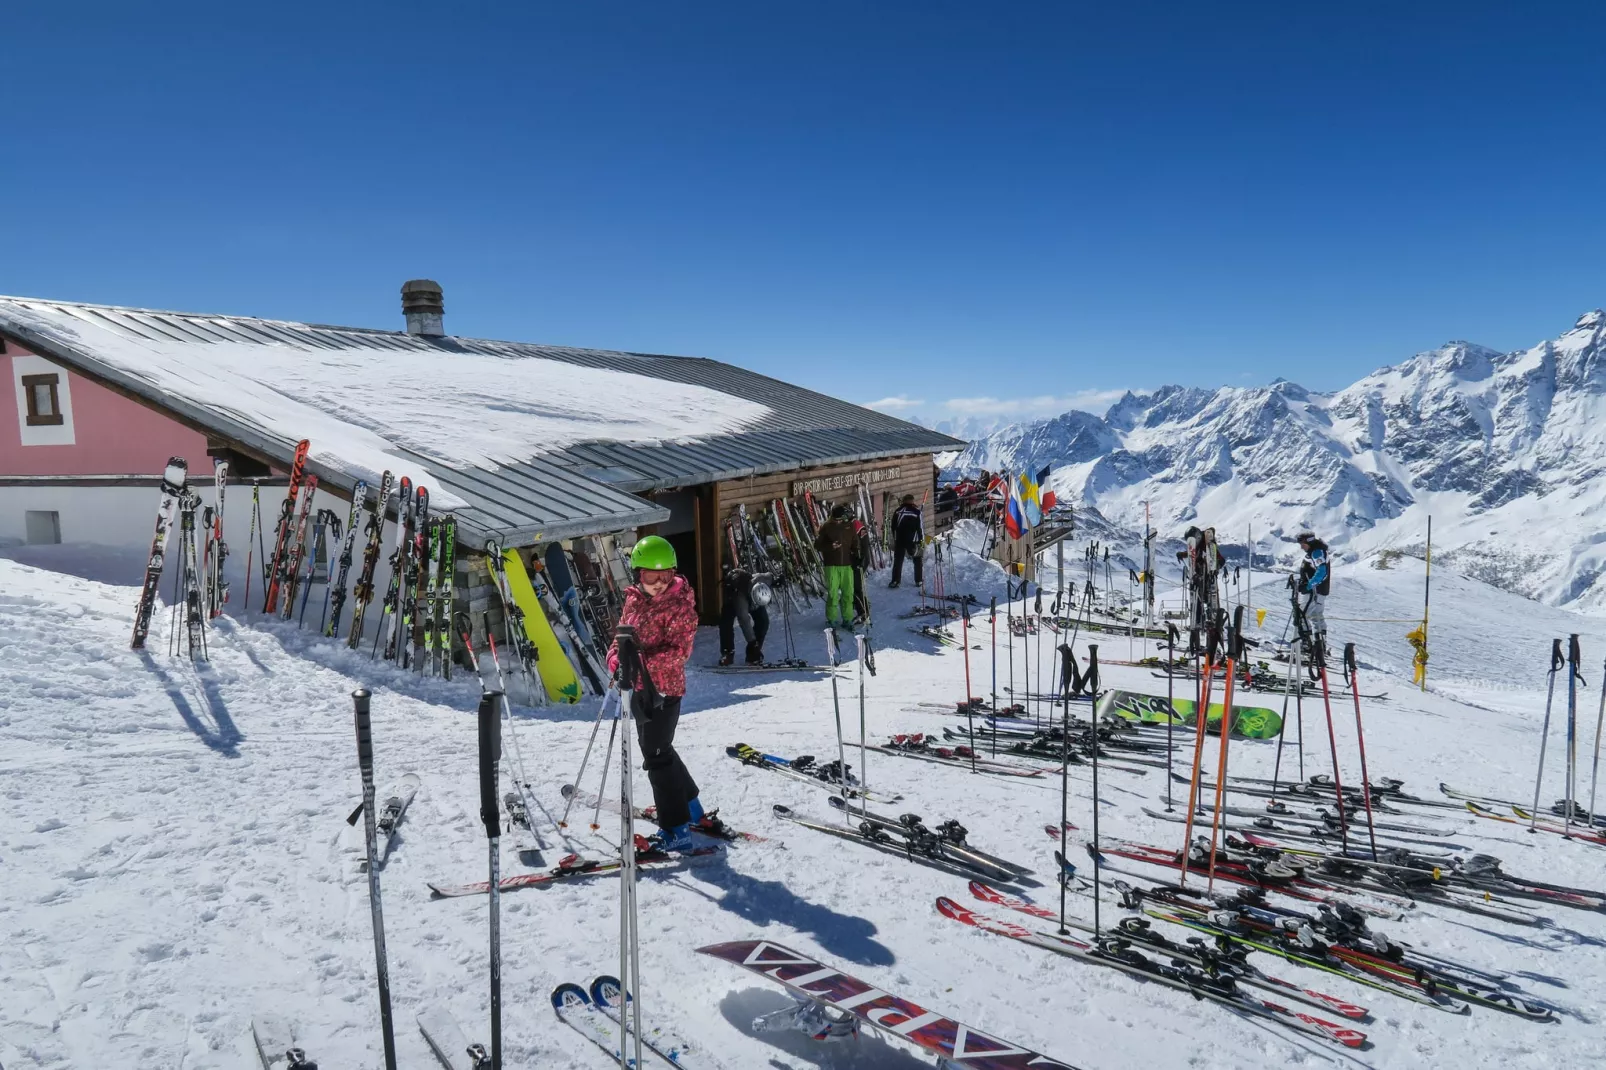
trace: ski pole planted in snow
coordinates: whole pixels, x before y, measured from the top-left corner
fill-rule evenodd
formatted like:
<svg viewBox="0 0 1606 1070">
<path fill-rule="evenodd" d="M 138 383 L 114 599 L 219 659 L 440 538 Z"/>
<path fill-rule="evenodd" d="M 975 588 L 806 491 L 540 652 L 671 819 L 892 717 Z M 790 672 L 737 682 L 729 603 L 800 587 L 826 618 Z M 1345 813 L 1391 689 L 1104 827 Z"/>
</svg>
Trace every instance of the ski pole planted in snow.
<svg viewBox="0 0 1606 1070">
<path fill-rule="evenodd" d="M 834 628 L 827 627 L 824 631 L 829 660 L 832 667 L 831 680 L 836 732 L 839 755 L 838 769 L 839 783 L 845 819 L 849 813 L 848 802 L 848 773 L 845 761 L 845 750 L 838 684 L 838 675 L 835 670 L 840 666 L 839 655 Z"/>
<path fill-rule="evenodd" d="M 1592 764 L 1590 805 L 1587 819 L 1593 828 L 1598 824 L 1596 816 L 1596 789 L 1598 782 L 1598 770 L 1603 722 L 1606 721 L 1606 663 L 1603 664 L 1601 699 L 1597 716 L 1597 725 Z"/>
<path fill-rule="evenodd" d="M 1167 708 L 1169 712 L 1166 721 L 1166 812 L 1173 812 L 1172 787 L 1172 759 L 1174 748 L 1173 738 L 1175 717 L 1174 674 L 1175 649 L 1179 635 L 1175 622 L 1166 622 L 1167 668 Z"/>
<path fill-rule="evenodd" d="M 502 696 L 501 692 L 485 692 L 478 707 L 479 767 L 481 815 L 488 841 L 490 1020 L 491 1070 L 502 1070 L 501 1020 L 499 843 L 500 833 L 500 803 L 498 794 L 500 747 L 500 707 Z"/>
<path fill-rule="evenodd" d="M 1089 644 L 1088 651 L 1089 660 L 1086 678 L 1088 691 L 1093 704 L 1093 725 L 1090 731 L 1090 746 L 1092 762 L 1092 825 L 1093 847 L 1096 852 L 1100 844 L 1099 821 L 1100 798 L 1099 781 L 1098 697 L 1099 693 L 1098 648 L 1097 644 Z M 1094 933 L 1097 938 L 1101 928 L 1100 908 L 1101 892 L 1101 881 L 1097 866 L 1095 866 L 1094 909 Z M 1068 726 L 1069 715 L 1067 711 L 1066 722 Z M 1066 705 L 1068 709 L 1069 700 L 1067 695 Z"/>
<path fill-rule="evenodd" d="M 640 975 L 636 853 L 633 820 L 634 815 L 631 746 L 634 692 L 647 680 L 636 633 L 629 625 L 616 629 L 619 720 L 626 722 L 620 735 L 621 787 L 621 835 L 620 990 L 628 1005 L 620 1007 L 620 1022 L 634 1038 L 632 1062 L 629 1058 L 631 1045 L 621 1041 L 619 1055 L 621 1070 L 642 1066 L 642 1034 L 640 1001 L 643 990 Z"/>
<path fill-rule="evenodd" d="M 1360 692 L 1355 643 L 1345 643 L 1344 654 L 1345 675 L 1354 701 L 1358 747 L 1362 776 L 1363 798 L 1367 820 L 1369 841 L 1373 860 L 1378 858 L 1371 798 L 1372 792 L 1366 757 L 1360 700 Z"/>
<path fill-rule="evenodd" d="M 869 659 L 869 640 L 865 634 L 857 633 L 855 637 L 858 651 L 859 716 L 860 722 L 860 754 L 861 758 L 860 777 L 861 798 L 869 790 L 867 766 L 866 713 L 865 675 Z"/>
<path fill-rule="evenodd" d="M 1074 655 L 1070 646 L 1065 644 L 1058 647 L 1061 658 L 1061 672 L 1060 695 L 1062 702 L 1062 713 L 1061 738 L 1062 746 L 1060 831 L 1068 828 L 1068 773 L 1071 729 L 1070 720 L 1070 694 L 1073 680 L 1077 674 L 1073 661 Z M 1066 898 L 1069 875 L 1062 866 L 1059 876 L 1060 888 L 1060 900 L 1059 935 L 1068 936 L 1066 921 Z M 1095 797 L 1094 807 L 1096 813 L 1097 801 Z"/>
<path fill-rule="evenodd" d="M 371 692 L 365 688 L 358 688 L 352 695 L 363 792 L 366 855 L 380 1004 L 383 1045 L 387 1070 L 395 1070 L 397 1066 L 391 1009 L 376 842 L 376 816 L 370 712 Z"/>
<path fill-rule="evenodd" d="M 993 602 L 988 608 L 988 622 L 993 628 L 993 758 L 999 757 L 999 722 L 996 717 L 999 713 L 999 596 L 994 593 Z M 1595 728 L 1595 752 L 1600 754 L 1600 728 Z M 1601 709 L 1606 710 L 1606 683 L 1601 690 Z M 974 735 L 971 742 L 975 742 Z"/>
<path fill-rule="evenodd" d="M 1227 774 L 1229 759 L 1229 745 L 1232 729 L 1232 712 L 1237 666 L 1242 654 L 1242 629 L 1244 617 L 1244 607 L 1240 605 L 1235 608 L 1230 632 L 1227 637 L 1226 676 L 1223 695 L 1223 713 L 1220 728 L 1220 742 L 1215 801 L 1212 824 L 1209 868 L 1207 880 L 1207 893 L 1213 889 L 1217 857 L 1217 844 L 1227 786 Z M 1197 713 L 1201 719 L 1208 721 L 1208 706 Z"/>
<path fill-rule="evenodd" d="M 971 772 L 976 772 L 975 738 L 973 722 L 973 707 L 969 651 L 970 647 L 968 630 L 970 617 L 968 604 L 961 606 L 962 618 L 962 644 L 964 652 L 965 692 L 964 708 L 966 712 L 970 746 L 969 745 Z M 862 707 L 862 686 L 861 688 L 861 709 Z M 861 767 L 861 778 L 863 777 L 863 771 Z M 861 766 L 864 760 L 861 756 Z"/>
<path fill-rule="evenodd" d="M 1193 824 L 1199 800 L 1201 769 L 1216 651 L 1219 640 L 1219 622 L 1212 616 L 1206 621 L 1206 637 L 1199 680 L 1199 701 L 1195 711 L 1196 732 L 1195 747 L 1190 778 L 1190 788 L 1185 821 L 1185 832 L 1182 853 L 1183 867 L 1180 872 L 1179 884 L 1185 884 L 1188 871 L 1187 862 L 1192 843 Z"/>
<path fill-rule="evenodd" d="M 1575 812 L 1577 739 L 1576 723 L 1578 686 L 1581 681 L 1581 653 L 1578 633 L 1570 634 L 1568 655 L 1569 671 L 1567 730 L 1567 749 L 1564 834 L 1569 836 Z"/>
<path fill-rule="evenodd" d="M 1561 648 L 1561 639 L 1554 639 L 1553 644 L 1545 710 L 1542 726 L 1540 752 L 1529 832 L 1537 832 L 1537 822 L 1548 733 L 1557 672 L 1567 663 Z"/>
</svg>

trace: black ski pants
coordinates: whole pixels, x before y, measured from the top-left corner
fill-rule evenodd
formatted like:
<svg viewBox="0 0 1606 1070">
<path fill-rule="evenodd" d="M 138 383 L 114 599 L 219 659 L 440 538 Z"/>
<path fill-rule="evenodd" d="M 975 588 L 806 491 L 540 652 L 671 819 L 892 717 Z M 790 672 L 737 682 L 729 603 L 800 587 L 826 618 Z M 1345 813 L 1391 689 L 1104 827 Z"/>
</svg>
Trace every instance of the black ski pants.
<svg viewBox="0 0 1606 1070">
<path fill-rule="evenodd" d="M 894 546 L 892 582 L 901 584 L 904 562 L 906 558 L 913 562 L 914 582 L 918 586 L 923 584 L 923 553 L 921 545 L 917 543 L 910 545 L 899 543 Z"/>
<path fill-rule="evenodd" d="M 753 605 L 746 599 L 738 597 L 729 597 L 724 601 L 719 624 L 720 648 L 722 653 L 735 653 L 735 626 L 739 624 L 749 649 L 762 648 L 769 626 L 769 616 L 766 608 Z"/>
<path fill-rule="evenodd" d="M 689 823 L 689 802 L 698 796 L 699 789 L 673 746 L 682 700 L 681 696 L 661 697 L 659 707 L 650 707 L 646 693 L 638 691 L 633 693 L 632 710 L 639 744 L 643 758 L 642 767 L 647 773 L 653 791 L 657 820 L 661 828 L 669 829 Z"/>
</svg>

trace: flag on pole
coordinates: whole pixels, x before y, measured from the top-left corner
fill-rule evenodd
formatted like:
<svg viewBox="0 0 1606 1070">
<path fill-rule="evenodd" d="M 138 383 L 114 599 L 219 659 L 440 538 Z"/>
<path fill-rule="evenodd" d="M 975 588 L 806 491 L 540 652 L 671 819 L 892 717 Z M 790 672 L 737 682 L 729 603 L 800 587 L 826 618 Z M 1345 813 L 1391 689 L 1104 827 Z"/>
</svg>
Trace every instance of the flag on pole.
<svg viewBox="0 0 1606 1070">
<path fill-rule="evenodd" d="M 1045 489 L 1051 470 L 1051 466 L 1045 466 L 1037 475 L 1035 481 L 1039 488 L 1041 511 L 1045 514 L 1053 509 L 1057 500 L 1053 491 Z"/>
</svg>

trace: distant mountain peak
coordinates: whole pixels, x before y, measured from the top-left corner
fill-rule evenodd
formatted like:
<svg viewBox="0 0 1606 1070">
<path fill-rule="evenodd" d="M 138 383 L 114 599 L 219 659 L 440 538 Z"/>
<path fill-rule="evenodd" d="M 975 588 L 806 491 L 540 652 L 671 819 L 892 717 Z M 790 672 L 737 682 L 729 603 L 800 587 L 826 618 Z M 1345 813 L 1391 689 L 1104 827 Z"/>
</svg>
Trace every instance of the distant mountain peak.
<svg viewBox="0 0 1606 1070">
<path fill-rule="evenodd" d="M 1076 504 L 1107 540 L 1124 530 L 1136 540 L 1147 507 L 1163 537 L 1179 536 L 1188 523 L 1207 521 L 1239 544 L 1253 530 L 1259 552 L 1287 558 L 1293 551 L 1276 533 L 1311 528 L 1349 556 L 1421 546 L 1429 513 L 1434 517 L 1434 552 L 1468 574 L 1529 597 L 1580 608 L 1606 608 L 1606 543 L 1596 542 L 1600 515 L 1606 512 L 1606 310 L 1585 313 L 1559 338 L 1508 354 L 1465 340 L 1455 340 L 1376 371 L 1335 393 L 1314 393 L 1280 376 L 1265 386 L 1204 388 L 1167 385 L 1148 392 L 1128 391 L 1100 417 L 1082 411 L 1003 428 L 974 441 L 949 467 L 955 473 L 987 470 L 1034 471 L 1052 465 L 1051 485 L 1061 500 Z"/>
</svg>

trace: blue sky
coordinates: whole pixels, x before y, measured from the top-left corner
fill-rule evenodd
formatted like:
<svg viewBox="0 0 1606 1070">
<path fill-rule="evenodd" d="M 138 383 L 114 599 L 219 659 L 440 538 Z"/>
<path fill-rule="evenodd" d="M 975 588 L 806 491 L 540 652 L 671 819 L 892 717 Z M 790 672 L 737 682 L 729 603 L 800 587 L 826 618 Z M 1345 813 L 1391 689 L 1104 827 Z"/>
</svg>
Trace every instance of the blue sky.
<svg viewBox="0 0 1606 1070">
<path fill-rule="evenodd" d="M 454 333 L 719 357 L 859 401 L 905 397 L 923 414 L 1038 415 L 1129 387 L 1264 382 L 1279 374 L 1325 390 L 1454 337 L 1510 349 L 1561 333 L 1581 311 L 1606 304 L 1604 15 L 1599 5 L 1353 4 L 1298 13 L 1286 4 L 679 3 L 428 5 L 401 0 L 383 5 L 30 5 L 7 13 L 3 94 L 8 153 L 0 174 L 0 292 L 376 326 L 400 325 L 398 284 L 419 275 L 442 282 Z"/>
</svg>

